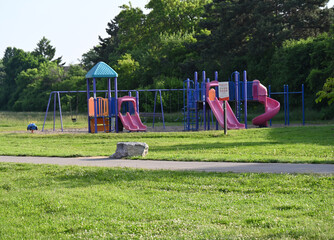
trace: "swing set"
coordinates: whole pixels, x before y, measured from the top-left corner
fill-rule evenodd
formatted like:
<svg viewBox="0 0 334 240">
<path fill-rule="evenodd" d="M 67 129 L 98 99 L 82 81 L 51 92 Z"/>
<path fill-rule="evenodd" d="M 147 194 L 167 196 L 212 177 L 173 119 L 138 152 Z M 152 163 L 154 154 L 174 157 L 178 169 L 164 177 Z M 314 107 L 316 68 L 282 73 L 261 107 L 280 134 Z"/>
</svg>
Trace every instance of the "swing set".
<svg viewBox="0 0 334 240">
<path fill-rule="evenodd" d="M 164 129 L 165 129 L 165 124 L 163 104 L 162 92 L 169 91 L 183 91 L 183 89 L 161 89 L 139 90 L 117 90 L 117 74 L 113 69 L 103 62 L 99 62 L 86 74 L 87 82 L 87 91 L 54 91 L 50 93 L 49 99 L 44 119 L 42 131 L 44 131 L 46 121 L 52 97 L 54 97 L 53 130 L 55 131 L 56 112 L 57 104 L 58 103 L 59 114 L 61 125 L 61 129 L 63 132 L 63 123 L 61 102 L 60 98 L 61 94 L 76 94 L 77 98 L 76 111 L 74 115 L 72 105 L 72 97 L 69 97 L 69 104 L 72 122 L 76 122 L 78 114 L 78 93 L 87 93 L 88 132 L 92 133 L 96 133 L 100 131 L 107 132 L 115 131 L 116 133 L 123 130 L 123 127 L 130 131 L 145 131 L 146 127 L 144 128 L 139 117 L 133 113 L 130 112 L 128 107 L 125 114 L 131 116 L 126 118 L 121 116 L 122 104 L 118 104 L 123 102 L 127 103 L 134 102 L 134 107 L 139 115 L 139 92 L 154 92 L 155 96 L 154 98 L 153 127 L 154 128 L 158 96 L 159 93 L 161 115 Z M 108 78 L 108 90 L 96 90 L 96 78 Z M 127 92 L 129 96 L 118 97 L 118 94 L 122 92 Z M 105 98 L 97 97 L 97 93 L 104 93 L 106 97 Z M 114 78 L 114 90 L 111 90 L 111 78 Z M 90 90 L 90 79 L 93 79 L 93 90 Z M 136 92 L 136 97 L 131 98 L 131 92 Z M 131 129 L 127 126 L 132 126 Z M 113 92 L 114 97 L 111 96 Z"/>
</svg>

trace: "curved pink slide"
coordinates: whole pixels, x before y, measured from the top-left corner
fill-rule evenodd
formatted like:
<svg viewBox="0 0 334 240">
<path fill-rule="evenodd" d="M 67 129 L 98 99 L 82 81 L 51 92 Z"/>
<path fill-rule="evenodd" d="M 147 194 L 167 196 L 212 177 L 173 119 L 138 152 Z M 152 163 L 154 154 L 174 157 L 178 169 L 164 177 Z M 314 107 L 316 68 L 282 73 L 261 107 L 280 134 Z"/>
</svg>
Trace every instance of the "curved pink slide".
<svg viewBox="0 0 334 240">
<path fill-rule="evenodd" d="M 253 100 L 257 100 L 265 106 L 265 113 L 260 115 L 256 117 L 252 120 L 253 125 L 257 125 L 261 127 L 267 127 L 267 121 L 271 119 L 279 112 L 280 108 L 280 103 L 277 101 L 271 98 L 267 97 L 267 90 L 258 80 L 254 80 L 252 89 L 253 93 Z"/>
<path fill-rule="evenodd" d="M 121 104 L 124 102 L 132 102 L 134 107 L 134 111 L 135 111 L 134 115 L 132 115 L 128 112 L 123 116 L 121 112 L 118 113 L 118 117 L 119 117 L 125 129 L 131 131 L 145 131 L 147 130 L 147 126 L 143 125 L 138 113 L 137 112 L 136 101 L 135 97 L 125 96 L 118 99 L 118 109 L 121 109 Z"/>
<path fill-rule="evenodd" d="M 207 101 L 211 109 L 215 116 L 221 127 L 224 127 L 224 111 L 222 106 L 222 102 L 220 101 L 216 98 L 212 101 L 207 97 L 206 101 Z M 227 124 L 227 128 L 230 129 L 236 129 L 245 128 L 245 125 L 240 123 L 237 119 L 235 115 L 228 102 L 226 101 L 227 106 L 226 104 Z"/>
</svg>

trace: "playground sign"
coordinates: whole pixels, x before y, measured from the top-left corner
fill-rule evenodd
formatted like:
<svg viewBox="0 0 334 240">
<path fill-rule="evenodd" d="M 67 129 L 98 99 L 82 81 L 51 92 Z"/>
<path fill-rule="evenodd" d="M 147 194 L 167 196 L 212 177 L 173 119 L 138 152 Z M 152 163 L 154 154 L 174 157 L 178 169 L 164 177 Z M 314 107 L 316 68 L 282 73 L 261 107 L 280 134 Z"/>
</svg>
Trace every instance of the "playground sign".
<svg viewBox="0 0 334 240">
<path fill-rule="evenodd" d="M 219 100 L 224 101 L 228 101 L 229 99 L 229 82 L 219 82 L 218 88 L 219 94 Z"/>
</svg>

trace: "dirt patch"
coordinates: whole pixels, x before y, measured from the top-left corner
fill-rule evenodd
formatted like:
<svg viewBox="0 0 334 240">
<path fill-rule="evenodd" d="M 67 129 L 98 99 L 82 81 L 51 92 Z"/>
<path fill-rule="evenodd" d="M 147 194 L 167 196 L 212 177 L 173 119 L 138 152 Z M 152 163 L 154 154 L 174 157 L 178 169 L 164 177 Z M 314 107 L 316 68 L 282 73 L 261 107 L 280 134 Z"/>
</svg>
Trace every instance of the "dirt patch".
<svg viewBox="0 0 334 240">
<path fill-rule="evenodd" d="M 16 133 L 37 134 L 65 134 L 69 133 L 73 134 L 79 134 L 88 133 L 88 129 L 86 128 L 64 128 L 63 131 L 59 128 L 57 128 L 54 132 L 52 128 L 51 128 L 49 129 L 44 129 L 44 131 L 39 130 L 35 131 L 32 133 L 29 131 L 5 131 L 2 133 Z M 162 126 L 155 126 L 153 129 L 152 125 L 147 126 L 147 132 L 182 132 L 184 131 L 184 127 L 183 125 L 175 126 L 169 126 L 166 124 L 165 128 Z M 273 128 L 292 127 L 303 126 L 302 124 L 291 124 L 287 126 L 283 124 L 274 124 L 269 128 Z M 304 126 L 320 126 L 319 124 L 308 124 Z M 248 125 L 248 128 L 259 128 L 256 126 L 252 125 Z M 210 130 L 216 130 L 216 126 L 212 126 L 211 125 Z M 200 126 L 199 132 L 200 131 L 204 131 L 203 126 Z M 126 130 L 122 130 L 124 131 L 119 133 L 128 133 L 130 132 Z M 219 126 L 218 125 L 218 130 L 223 130 L 223 128 Z M 234 131 L 236 130 L 231 130 Z"/>
</svg>

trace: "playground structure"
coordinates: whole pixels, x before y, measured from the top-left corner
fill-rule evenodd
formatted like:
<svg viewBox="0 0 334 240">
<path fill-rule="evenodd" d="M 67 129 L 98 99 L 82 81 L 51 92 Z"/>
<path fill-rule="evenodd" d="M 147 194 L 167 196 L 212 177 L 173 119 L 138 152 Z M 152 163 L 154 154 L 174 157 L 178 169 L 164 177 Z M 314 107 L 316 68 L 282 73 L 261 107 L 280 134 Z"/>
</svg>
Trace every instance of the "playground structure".
<svg viewBox="0 0 334 240">
<path fill-rule="evenodd" d="M 103 62 L 99 62 L 86 74 L 87 84 L 88 117 L 88 128 L 89 132 L 96 133 L 100 131 L 107 132 L 112 132 L 111 122 L 112 124 L 112 118 L 117 119 L 114 124 L 116 124 L 114 128 L 115 132 L 122 131 L 123 127 L 130 131 L 146 131 L 146 126 L 142 124 L 139 115 L 137 111 L 137 103 L 136 99 L 129 96 L 118 98 L 117 84 L 117 80 L 118 74 L 109 66 Z M 97 98 L 96 93 L 96 78 L 108 78 L 108 83 L 107 98 Z M 128 109 L 125 116 L 122 115 L 121 108 L 123 102 L 129 102 L 133 103 L 134 112 L 132 116 Z M 114 78 L 114 98 L 111 97 L 111 82 L 110 78 Z M 89 79 L 93 79 L 93 97 L 90 97 L 90 86 Z M 117 120 L 120 119 L 120 122 Z"/>
<path fill-rule="evenodd" d="M 118 74 L 109 66 L 103 62 L 99 62 L 86 74 L 87 88 L 86 94 L 87 94 L 88 129 L 88 133 L 109 132 L 113 131 L 118 132 L 123 130 L 123 127 L 130 131 L 146 131 L 146 126 L 142 124 L 138 112 L 137 99 L 129 96 L 118 98 L 117 81 Z M 60 93 L 71 93 L 71 91 L 58 91 L 53 93 L 54 95 L 54 131 L 55 129 L 55 119 L 56 99 L 58 96 L 58 101 L 61 123 L 62 132 L 63 130 L 62 116 L 60 98 Z M 97 91 L 96 86 L 96 78 L 108 78 L 108 91 Z M 132 116 L 128 109 L 125 116 L 123 116 L 120 110 L 123 102 L 131 102 L 135 111 Z M 50 94 L 46 112 L 42 131 L 44 131 L 45 122 L 49 108 L 52 94 Z M 111 78 L 114 78 L 114 98 L 111 94 Z M 97 92 L 103 92 L 108 96 L 104 98 L 100 97 L 97 97 Z M 90 79 L 93 79 L 93 91 L 90 90 Z M 77 93 L 86 91 L 72 91 Z M 91 93 L 93 93 L 93 97 L 91 97 Z M 114 122 L 114 126 L 112 126 L 112 122 Z M 114 121 L 113 119 L 118 119 Z M 120 122 L 117 120 L 120 119 Z"/>
<path fill-rule="evenodd" d="M 224 127 L 222 102 L 219 100 L 218 89 L 219 84 L 218 79 L 218 72 L 215 73 L 215 80 L 210 82 L 206 77 L 204 71 L 202 75 L 203 81 L 199 84 L 197 71 L 194 76 L 194 81 L 187 79 L 184 83 L 183 89 L 161 89 L 139 90 L 117 90 L 117 73 L 105 63 L 101 62 L 93 67 L 86 75 L 87 81 L 87 91 L 51 91 L 46 111 L 42 130 L 43 132 L 52 96 L 54 96 L 53 130 L 55 130 L 56 104 L 58 97 L 58 103 L 62 132 L 63 128 L 60 94 L 65 93 L 87 93 L 88 132 L 93 133 L 102 132 L 118 132 L 123 130 L 123 126 L 126 130 L 133 131 L 146 131 L 147 127 L 142 122 L 139 116 L 139 92 L 155 92 L 154 102 L 153 123 L 153 129 L 156 112 L 157 96 L 159 93 L 161 114 L 164 130 L 165 128 L 164 113 L 162 99 L 162 92 L 183 91 L 183 97 L 184 131 L 199 130 L 199 124 L 203 125 L 205 130 L 210 130 L 210 116 L 212 121 L 214 115 L 216 119 L 216 127 L 218 130 L 218 124 Z M 289 96 L 285 91 L 288 86 L 284 86 L 284 93 L 271 93 L 269 85 L 269 96 L 267 96 L 267 89 L 257 80 L 251 81 L 247 81 L 246 71 L 244 71 L 244 81 L 240 81 L 240 74 L 237 72 L 232 73 L 232 77 L 235 81 L 228 81 L 229 100 L 235 102 L 236 113 L 235 114 L 226 100 L 227 125 L 229 129 L 247 128 L 247 101 L 257 101 L 265 105 L 265 113 L 253 119 L 253 125 L 266 126 L 269 119 L 271 124 L 271 118 L 276 115 L 280 108 L 280 103 L 271 98 L 270 95 L 279 94 L 284 94 L 284 107 L 286 119 L 285 124 L 289 123 L 288 119 L 289 115 Z M 96 78 L 108 78 L 108 90 L 96 90 Z M 240 123 L 241 107 L 242 101 L 245 114 L 245 124 Z M 128 96 L 118 97 L 119 92 L 128 92 Z M 114 78 L 114 90 L 111 90 L 111 78 Z M 105 98 L 97 97 L 97 93 L 105 93 Z M 90 79 L 93 79 L 93 90 L 90 90 Z M 303 103 L 303 124 L 305 123 L 304 118 L 304 100 Z M 135 97 L 130 96 L 132 92 L 135 92 Z M 304 91 L 302 91 L 302 99 L 304 99 Z M 301 93 L 299 92 L 289 92 L 292 93 Z"/>
<path fill-rule="evenodd" d="M 247 128 L 247 101 L 257 101 L 265 106 L 265 112 L 259 116 L 255 117 L 252 121 L 253 125 L 264 127 L 268 126 L 267 121 L 273 118 L 280 111 L 280 103 L 272 98 L 268 97 L 267 90 L 258 80 L 251 81 L 247 81 L 247 74 L 244 70 L 243 77 L 243 81 L 240 81 L 240 76 L 239 72 L 232 73 L 232 79 L 236 80 L 226 82 L 227 89 L 224 90 L 228 96 L 227 100 L 236 102 L 235 103 L 236 114 L 226 100 L 226 107 L 227 129 L 238 129 Z M 218 124 L 224 128 L 224 111 L 222 106 L 222 102 L 219 98 L 218 89 L 219 84 L 218 79 L 218 72 L 215 72 L 215 80 L 213 81 L 206 77 L 206 74 L 203 70 L 202 77 L 202 82 L 198 82 L 198 73 L 195 72 L 194 77 L 194 81 L 187 79 L 185 82 L 186 88 L 186 92 L 185 96 L 187 104 L 185 109 L 187 116 L 185 123 L 185 130 L 199 130 L 199 126 L 200 124 L 204 126 L 204 130 L 210 129 L 210 117 L 213 122 L 213 114 L 216 119 L 216 127 L 218 130 Z M 243 102 L 245 124 L 240 123 L 241 109 L 241 104 Z"/>
</svg>

